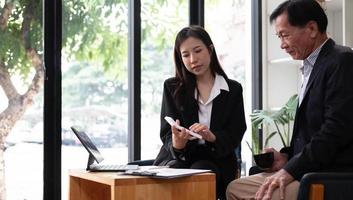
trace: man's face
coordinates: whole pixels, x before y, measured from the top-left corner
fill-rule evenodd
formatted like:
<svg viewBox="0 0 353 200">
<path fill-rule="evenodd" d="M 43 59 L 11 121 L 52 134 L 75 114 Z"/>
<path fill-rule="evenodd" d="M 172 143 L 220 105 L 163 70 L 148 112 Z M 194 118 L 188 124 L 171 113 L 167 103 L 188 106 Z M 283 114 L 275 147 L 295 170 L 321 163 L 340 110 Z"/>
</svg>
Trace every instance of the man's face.
<svg viewBox="0 0 353 200">
<path fill-rule="evenodd" d="M 310 29 L 306 26 L 302 27 L 291 26 L 288 21 L 287 13 L 285 12 L 277 17 L 275 21 L 275 29 L 277 35 L 281 41 L 280 47 L 286 51 L 293 59 L 298 60 L 303 60 L 308 57 L 313 50 L 314 45 L 314 41 L 311 37 L 311 33 Z"/>
</svg>

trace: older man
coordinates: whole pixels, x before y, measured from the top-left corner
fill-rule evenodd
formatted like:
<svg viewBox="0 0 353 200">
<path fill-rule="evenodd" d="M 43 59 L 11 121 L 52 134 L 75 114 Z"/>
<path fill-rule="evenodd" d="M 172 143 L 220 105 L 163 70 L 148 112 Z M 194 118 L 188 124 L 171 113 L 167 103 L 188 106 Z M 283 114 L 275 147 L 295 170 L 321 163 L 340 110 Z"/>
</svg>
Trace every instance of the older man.
<svg viewBox="0 0 353 200">
<path fill-rule="evenodd" d="M 312 172 L 340 172 L 353 171 L 353 60 L 353 52 L 350 48 L 336 45 L 334 41 L 327 36 L 326 31 L 328 21 L 325 12 L 315 0 L 290 0 L 282 3 L 274 10 L 270 17 L 270 21 L 274 24 L 277 36 L 281 41 L 280 47 L 284 50 L 294 59 L 303 61 L 303 84 L 299 96 L 299 103 L 295 120 L 292 140 L 289 148 L 285 148 L 278 152 L 272 148 L 265 151 L 274 151 L 275 159 L 270 171 L 236 180 L 229 184 L 227 190 L 227 199 L 255 199 L 259 200 L 268 199 L 296 199 L 300 180 L 305 173 Z"/>
</svg>

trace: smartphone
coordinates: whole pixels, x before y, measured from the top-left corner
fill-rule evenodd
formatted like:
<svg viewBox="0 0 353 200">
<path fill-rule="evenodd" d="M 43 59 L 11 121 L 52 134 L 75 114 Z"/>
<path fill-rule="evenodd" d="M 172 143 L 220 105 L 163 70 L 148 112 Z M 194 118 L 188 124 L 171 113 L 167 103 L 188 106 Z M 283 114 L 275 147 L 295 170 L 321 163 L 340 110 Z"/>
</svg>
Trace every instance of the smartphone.
<svg viewBox="0 0 353 200">
<path fill-rule="evenodd" d="M 176 123 L 173 118 L 172 118 L 168 116 L 167 115 L 164 119 L 172 126 L 175 125 L 175 126 L 178 130 L 182 130 L 184 127 L 181 126 Z M 197 138 L 202 139 L 202 136 L 185 128 L 186 132 L 191 135 Z"/>
</svg>

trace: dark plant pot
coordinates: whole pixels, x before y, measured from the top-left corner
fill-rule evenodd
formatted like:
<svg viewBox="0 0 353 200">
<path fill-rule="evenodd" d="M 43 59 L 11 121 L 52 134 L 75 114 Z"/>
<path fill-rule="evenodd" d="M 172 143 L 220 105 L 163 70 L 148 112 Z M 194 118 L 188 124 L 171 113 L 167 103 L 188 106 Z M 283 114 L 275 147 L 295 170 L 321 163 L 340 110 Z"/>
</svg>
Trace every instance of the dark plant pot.
<svg viewBox="0 0 353 200">
<path fill-rule="evenodd" d="M 256 164 L 259 168 L 263 169 L 267 169 L 271 167 L 273 163 L 274 159 L 274 153 L 272 152 L 269 152 L 265 153 L 257 154 L 253 156 Z"/>
</svg>

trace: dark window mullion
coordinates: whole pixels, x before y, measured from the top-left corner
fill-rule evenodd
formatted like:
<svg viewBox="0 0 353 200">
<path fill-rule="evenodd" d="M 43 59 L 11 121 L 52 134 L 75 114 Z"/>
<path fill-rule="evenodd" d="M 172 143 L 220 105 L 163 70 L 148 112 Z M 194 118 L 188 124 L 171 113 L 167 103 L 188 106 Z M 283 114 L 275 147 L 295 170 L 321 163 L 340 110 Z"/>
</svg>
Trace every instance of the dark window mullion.
<svg viewBox="0 0 353 200">
<path fill-rule="evenodd" d="M 128 21 L 129 31 L 128 35 L 129 39 L 128 48 L 129 49 L 128 56 L 128 76 L 129 81 L 128 89 L 129 93 L 128 100 L 129 98 L 128 119 L 128 136 L 129 162 L 135 160 L 141 160 L 141 19 L 140 14 L 141 8 L 141 4 L 140 0 L 129 0 L 129 23 Z"/>
<path fill-rule="evenodd" d="M 252 30 L 251 40 L 252 44 L 252 110 L 258 109 L 262 109 L 262 93 L 263 95 L 262 88 L 262 4 L 261 0 L 252 0 L 251 16 L 252 16 L 251 22 Z M 260 150 L 262 148 L 262 131 L 258 131 L 259 137 Z"/>
<path fill-rule="evenodd" d="M 44 60 L 45 68 L 44 93 L 44 141 L 44 155 L 43 174 L 44 178 L 43 191 L 43 199 L 61 200 L 61 19 L 62 12 L 61 7 L 61 0 L 44 0 Z"/>
<path fill-rule="evenodd" d="M 189 0 L 189 24 L 192 25 L 199 25 L 203 27 L 204 27 L 204 0 Z"/>
</svg>

